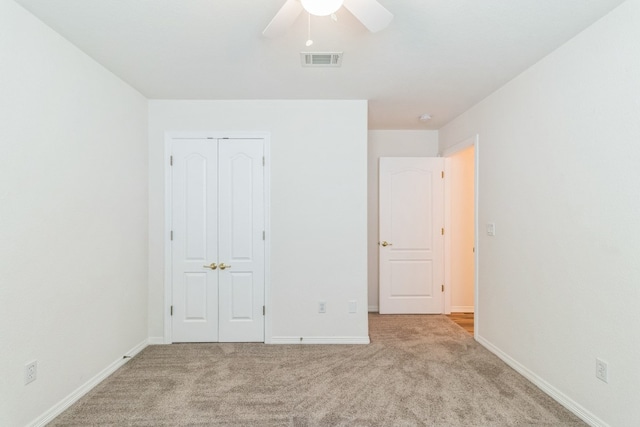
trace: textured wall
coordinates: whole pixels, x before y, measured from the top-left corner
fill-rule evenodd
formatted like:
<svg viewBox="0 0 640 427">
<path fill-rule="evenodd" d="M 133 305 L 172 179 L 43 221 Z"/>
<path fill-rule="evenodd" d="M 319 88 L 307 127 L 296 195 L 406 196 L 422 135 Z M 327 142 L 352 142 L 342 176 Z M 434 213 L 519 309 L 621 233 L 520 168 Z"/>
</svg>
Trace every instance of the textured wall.
<svg viewBox="0 0 640 427">
<path fill-rule="evenodd" d="M 267 304 L 268 313 L 267 338 L 328 337 L 355 337 L 364 339 L 368 336 L 366 308 L 366 219 L 367 211 L 366 198 L 367 102 L 363 101 L 149 101 L 150 200 L 150 337 L 163 337 L 164 293 L 164 215 L 165 131 L 228 131 L 271 132 L 271 209 L 271 230 L 269 244 L 271 248 L 270 300 Z M 357 300 L 358 314 L 348 314 L 348 300 Z M 318 301 L 327 302 L 326 314 L 318 314 Z"/>
<path fill-rule="evenodd" d="M 440 130 L 441 149 L 477 133 L 480 137 L 479 162 L 479 226 L 482 231 L 487 222 L 496 222 L 496 237 L 479 234 L 479 337 L 498 351 L 580 412 L 595 425 L 632 426 L 640 420 L 640 371 L 637 364 L 640 353 L 638 302 L 640 298 L 640 239 L 640 198 L 637 193 L 640 186 L 640 48 L 640 1 L 632 0 L 622 5 L 467 112 Z M 595 378 L 595 357 L 609 362 L 610 378 L 608 385 Z"/>
<path fill-rule="evenodd" d="M 63 39 L 12 1 L 2 0 L 0 4 L 0 126 L 0 339 L 0 426 L 20 426 L 31 422 L 147 338 L 147 190 L 146 99 Z M 24 386 L 24 364 L 33 360 L 38 360 L 38 379 Z"/>
</svg>

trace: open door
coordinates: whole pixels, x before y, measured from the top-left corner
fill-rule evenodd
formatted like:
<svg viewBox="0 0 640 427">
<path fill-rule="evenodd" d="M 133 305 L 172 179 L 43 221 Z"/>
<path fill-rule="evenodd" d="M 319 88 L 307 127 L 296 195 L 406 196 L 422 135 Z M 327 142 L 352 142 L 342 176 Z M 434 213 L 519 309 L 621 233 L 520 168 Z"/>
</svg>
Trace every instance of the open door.
<svg viewBox="0 0 640 427">
<path fill-rule="evenodd" d="M 381 314 L 442 314 L 444 307 L 443 291 L 444 275 L 444 187 L 443 182 L 444 160 L 440 158 L 399 158 L 381 157 L 380 162 L 380 179 L 379 186 L 380 196 L 379 215 L 380 295 L 379 308 Z"/>
</svg>

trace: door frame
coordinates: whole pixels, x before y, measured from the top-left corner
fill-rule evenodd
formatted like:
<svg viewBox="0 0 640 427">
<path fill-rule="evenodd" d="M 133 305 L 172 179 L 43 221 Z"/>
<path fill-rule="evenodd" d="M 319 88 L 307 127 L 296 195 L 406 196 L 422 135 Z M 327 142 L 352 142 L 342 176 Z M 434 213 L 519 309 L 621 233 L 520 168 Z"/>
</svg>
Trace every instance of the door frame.
<svg viewBox="0 0 640 427">
<path fill-rule="evenodd" d="M 172 183 L 170 159 L 171 153 L 171 147 L 174 139 L 262 139 L 264 143 L 264 155 L 265 159 L 264 172 L 264 187 L 265 243 L 265 263 L 264 302 L 266 309 L 264 323 L 264 343 L 271 343 L 271 314 L 269 308 L 272 307 L 271 298 L 270 261 L 271 257 L 270 238 L 271 234 L 270 221 L 270 132 L 235 132 L 213 131 L 177 131 L 173 132 L 165 132 L 164 154 L 163 158 L 164 164 L 164 236 L 163 240 L 164 248 L 164 293 L 163 312 L 164 344 L 172 344 L 171 312 L 170 312 L 172 303 L 171 230 L 172 219 L 171 215 L 172 201 L 171 187 Z"/>
<path fill-rule="evenodd" d="M 445 158 L 445 177 L 451 173 L 451 156 L 461 151 L 470 147 L 474 147 L 474 245 L 475 249 L 474 256 L 474 337 L 477 341 L 479 328 L 478 327 L 480 312 L 479 297 L 479 279 L 478 281 L 480 247 L 479 246 L 479 217 L 478 213 L 479 199 L 479 134 L 475 134 L 441 151 L 439 155 Z M 451 233 L 445 233 L 445 293 L 444 297 L 445 301 L 445 314 L 451 314 Z M 451 230 L 451 181 L 445 178 L 445 230 Z"/>
</svg>

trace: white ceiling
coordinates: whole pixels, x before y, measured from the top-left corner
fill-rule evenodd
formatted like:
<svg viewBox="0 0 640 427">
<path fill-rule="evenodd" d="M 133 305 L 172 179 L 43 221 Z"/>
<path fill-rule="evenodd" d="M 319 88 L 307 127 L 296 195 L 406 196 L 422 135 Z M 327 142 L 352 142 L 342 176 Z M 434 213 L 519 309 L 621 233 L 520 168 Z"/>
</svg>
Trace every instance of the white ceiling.
<svg viewBox="0 0 640 427">
<path fill-rule="evenodd" d="M 337 24 L 328 17 L 312 17 L 313 48 L 306 48 L 307 17 L 303 14 L 282 38 L 264 39 L 260 34 L 285 1 L 283 0 L 15 0 L 85 52 L 151 99 L 369 99 L 369 129 L 437 129 L 479 101 L 611 10 L 624 0 L 378 0 L 396 16 L 388 28 L 378 33 L 371 34 L 344 8 L 339 11 Z M 300 51 L 344 51 L 342 68 L 302 68 L 299 55 Z M 423 113 L 430 113 L 434 118 L 425 125 L 417 119 Z"/>
</svg>

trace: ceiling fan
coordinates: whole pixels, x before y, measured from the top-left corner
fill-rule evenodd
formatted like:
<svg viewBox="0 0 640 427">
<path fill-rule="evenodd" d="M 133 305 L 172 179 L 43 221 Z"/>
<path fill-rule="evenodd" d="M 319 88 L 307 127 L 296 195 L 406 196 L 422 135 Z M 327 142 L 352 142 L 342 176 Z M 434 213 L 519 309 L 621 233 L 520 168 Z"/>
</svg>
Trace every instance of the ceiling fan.
<svg viewBox="0 0 640 427">
<path fill-rule="evenodd" d="M 376 0 L 287 0 L 272 20 L 263 31 L 264 36 L 270 38 L 276 37 L 283 33 L 291 26 L 301 13 L 305 10 L 313 15 L 320 16 L 326 16 L 334 14 L 339 9 L 343 6 L 347 9 L 371 32 L 377 32 L 387 27 L 393 18 L 393 15 Z"/>
</svg>

